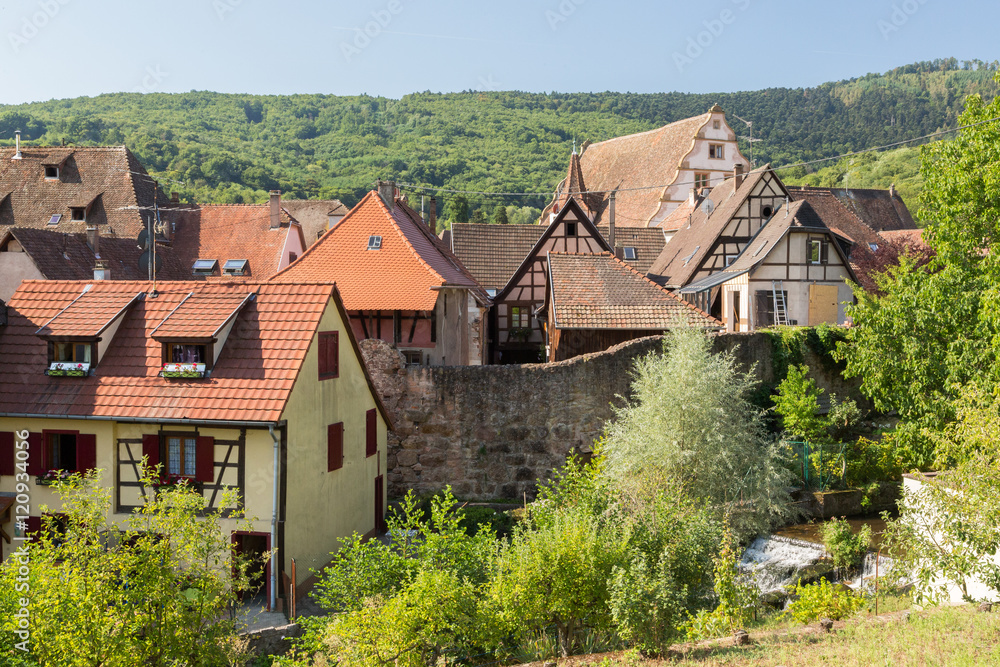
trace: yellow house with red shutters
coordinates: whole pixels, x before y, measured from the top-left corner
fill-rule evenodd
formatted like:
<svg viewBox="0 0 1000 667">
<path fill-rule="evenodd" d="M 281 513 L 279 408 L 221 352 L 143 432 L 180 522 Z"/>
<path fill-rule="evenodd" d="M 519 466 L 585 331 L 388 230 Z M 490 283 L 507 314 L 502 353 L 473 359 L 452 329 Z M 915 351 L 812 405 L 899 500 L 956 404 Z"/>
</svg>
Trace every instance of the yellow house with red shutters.
<svg viewBox="0 0 1000 667">
<path fill-rule="evenodd" d="M 383 526 L 385 507 L 386 436 L 391 423 L 366 370 L 335 285 L 233 282 L 165 282 L 97 281 L 24 281 L 0 318 L 0 541 L 3 556 L 40 525 L 43 504 L 58 514 L 59 500 L 48 486 L 54 478 L 98 468 L 111 489 L 116 517 L 136 511 L 151 490 L 141 481 L 141 461 L 162 466 L 157 486 L 187 479 L 212 507 L 252 519 L 252 530 L 239 532 L 236 519 L 223 520 L 237 550 L 251 552 L 275 551 L 267 573 L 267 594 L 272 605 L 289 592 L 292 559 L 296 559 L 296 587 L 301 593 L 309 584 L 309 570 L 326 565 L 340 538 L 355 532 L 372 535 Z M 15 492 L 20 481 L 29 484 L 27 530 L 17 530 L 17 513 L 23 513 Z M 221 508 L 223 491 L 235 491 L 240 507 Z"/>
</svg>

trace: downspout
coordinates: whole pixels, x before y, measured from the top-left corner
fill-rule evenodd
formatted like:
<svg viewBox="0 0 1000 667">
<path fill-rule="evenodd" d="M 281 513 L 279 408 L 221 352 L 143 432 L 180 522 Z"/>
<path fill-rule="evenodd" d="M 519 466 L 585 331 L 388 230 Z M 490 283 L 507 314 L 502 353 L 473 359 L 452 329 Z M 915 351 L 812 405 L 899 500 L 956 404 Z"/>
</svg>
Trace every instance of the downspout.
<svg viewBox="0 0 1000 667">
<path fill-rule="evenodd" d="M 279 466 L 279 438 L 275 433 L 273 424 L 268 424 L 268 431 L 273 441 L 273 493 L 271 527 L 271 580 L 270 611 L 276 611 L 277 585 L 277 571 L 278 567 L 277 560 L 277 535 Z M 292 582 L 293 587 L 296 582 Z"/>
</svg>

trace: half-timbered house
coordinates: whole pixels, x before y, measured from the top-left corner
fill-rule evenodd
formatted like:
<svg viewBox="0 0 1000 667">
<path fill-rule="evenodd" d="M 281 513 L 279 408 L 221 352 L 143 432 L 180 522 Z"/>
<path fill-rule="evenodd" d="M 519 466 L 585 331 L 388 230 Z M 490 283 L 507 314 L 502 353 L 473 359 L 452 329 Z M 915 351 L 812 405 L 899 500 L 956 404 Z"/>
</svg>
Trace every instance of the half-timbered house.
<svg viewBox="0 0 1000 667">
<path fill-rule="evenodd" d="M 27 483 L 31 502 L 26 531 L 17 529 L 11 516 L 0 527 L 9 538 L 38 530 L 42 505 L 58 513 L 60 503 L 46 483 L 65 474 L 100 469 L 113 498 L 112 523 L 139 508 L 158 485 L 187 481 L 213 508 L 251 519 L 252 530 L 239 533 L 235 519 L 222 520 L 238 549 L 257 553 L 276 549 L 268 567 L 267 592 L 272 603 L 293 583 L 301 590 L 312 568 L 324 567 L 341 538 L 353 533 L 372 534 L 382 526 L 385 508 L 386 436 L 391 423 L 365 368 L 336 287 L 331 284 L 280 284 L 204 281 L 151 283 L 124 281 L 24 281 L 8 305 L 6 324 L 0 322 L 0 498 L 13 495 L 18 483 Z M 144 484 L 141 463 L 159 467 L 159 478 Z M 239 505 L 219 507 L 225 490 L 235 491 Z M 290 582 L 292 558 L 296 560 L 296 581 Z"/>
</svg>

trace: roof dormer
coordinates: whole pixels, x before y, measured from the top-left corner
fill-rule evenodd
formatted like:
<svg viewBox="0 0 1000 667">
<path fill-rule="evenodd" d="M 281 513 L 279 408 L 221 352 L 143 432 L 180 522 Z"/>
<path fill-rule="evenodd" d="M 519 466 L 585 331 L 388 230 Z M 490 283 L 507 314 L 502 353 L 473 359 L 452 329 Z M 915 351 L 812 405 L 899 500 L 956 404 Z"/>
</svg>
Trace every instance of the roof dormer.
<svg viewBox="0 0 1000 667">
<path fill-rule="evenodd" d="M 245 305 L 254 300 L 255 293 L 238 292 L 202 294 L 191 292 L 152 330 L 151 337 L 161 344 L 161 376 L 171 378 L 196 378 L 209 376 L 214 367 L 236 320 Z"/>
<path fill-rule="evenodd" d="M 73 150 L 55 150 L 40 161 L 43 169 L 43 178 L 47 181 L 60 181 L 63 169 L 66 162 L 73 154 Z"/>
</svg>

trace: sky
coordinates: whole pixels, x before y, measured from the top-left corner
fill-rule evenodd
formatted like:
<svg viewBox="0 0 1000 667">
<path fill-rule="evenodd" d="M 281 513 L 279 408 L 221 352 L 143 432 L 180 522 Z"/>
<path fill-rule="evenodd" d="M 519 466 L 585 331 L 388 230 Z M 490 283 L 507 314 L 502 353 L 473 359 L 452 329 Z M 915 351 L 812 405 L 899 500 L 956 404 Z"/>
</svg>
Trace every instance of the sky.
<svg viewBox="0 0 1000 667">
<path fill-rule="evenodd" d="M 504 0 L 500 2 L 441 0 L 266 1 L 262 0 L 130 0 L 0 0 L 0 105 L 119 92 L 186 92 L 192 90 L 263 94 L 320 93 L 342 95 L 369 94 L 396 98 L 421 91 L 512 90 L 535 92 L 728 92 L 776 87 L 806 87 L 883 71 L 917 61 L 951 57 L 989 61 L 1000 59 L 1000 4 L 962 0 L 849 0 L 819 2 L 798 0 L 705 0 L 701 2 L 581 0 Z"/>
</svg>

